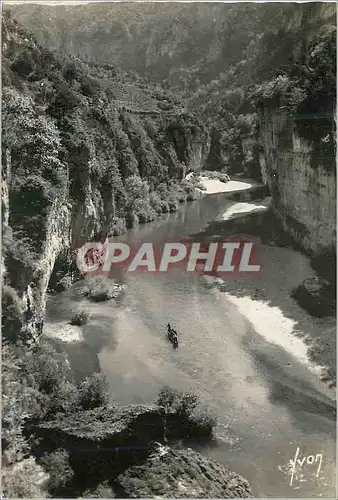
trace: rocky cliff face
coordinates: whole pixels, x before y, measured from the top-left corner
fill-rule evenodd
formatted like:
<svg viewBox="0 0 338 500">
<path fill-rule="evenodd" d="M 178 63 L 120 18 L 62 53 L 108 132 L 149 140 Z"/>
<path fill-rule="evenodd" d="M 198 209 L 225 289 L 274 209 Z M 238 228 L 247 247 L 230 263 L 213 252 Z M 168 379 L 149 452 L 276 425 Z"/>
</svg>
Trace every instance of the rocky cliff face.
<svg viewBox="0 0 338 500">
<path fill-rule="evenodd" d="M 254 498 L 249 484 L 241 475 L 226 470 L 223 466 L 212 460 L 202 456 L 190 449 L 184 450 L 172 450 L 167 447 L 163 447 L 142 465 L 132 467 L 118 477 L 114 489 L 124 498 L 166 498 L 170 496 L 178 498 Z"/>
<path fill-rule="evenodd" d="M 33 429 L 42 441 L 39 446 L 57 448 L 62 447 L 69 452 L 72 465 L 77 477 L 85 477 L 86 487 L 91 488 L 104 481 L 110 481 L 117 496 L 121 498 L 171 497 L 178 498 L 252 498 L 252 492 L 249 484 L 242 476 L 227 470 L 220 464 L 189 449 L 172 449 L 159 443 L 171 444 L 180 439 L 187 439 L 198 436 L 198 427 L 194 428 L 193 420 L 174 410 L 165 413 L 157 404 L 151 405 L 134 405 L 108 408 L 102 407 L 42 423 Z M 209 439 L 210 435 L 201 433 L 199 439 Z"/>
<path fill-rule="evenodd" d="M 230 11 L 229 6 L 197 4 L 193 5 L 175 4 L 135 4 L 126 1 L 123 5 L 107 3 L 76 6 L 52 6 L 32 5 L 29 9 L 25 6 L 11 6 L 17 19 L 34 32 L 41 43 L 47 42 L 49 47 L 83 55 L 102 61 L 112 61 L 126 70 L 134 70 L 151 78 L 163 79 L 169 77 L 171 70 L 193 65 L 202 58 L 214 60 L 221 50 L 219 37 L 224 23 L 221 16 Z"/>
<path fill-rule="evenodd" d="M 310 254 L 317 255 L 325 251 L 333 252 L 336 244 L 336 179 L 335 158 L 332 149 L 325 148 L 326 142 L 330 140 L 326 133 L 315 142 L 305 139 L 299 134 L 294 119 L 282 113 L 265 109 L 261 117 L 261 140 L 264 150 L 260 157 L 263 181 L 269 186 L 273 200 L 273 208 L 277 216 L 281 221 L 284 228 Z"/>
<path fill-rule="evenodd" d="M 287 74 L 280 75 L 257 86 L 257 105 L 261 146 L 260 163 L 264 182 L 269 185 L 273 200 L 273 207 L 284 228 L 304 250 L 313 256 L 326 255 L 335 256 L 336 240 L 336 127 L 335 121 L 336 109 L 336 30 L 332 17 L 334 6 L 332 5 L 327 9 L 323 7 L 310 11 L 308 16 L 303 18 L 304 35 L 297 44 L 293 43 L 293 61 L 289 66 Z M 331 262 L 328 267 L 334 273 Z"/>
<path fill-rule="evenodd" d="M 48 285 L 55 268 L 70 261 L 72 251 L 92 239 L 104 239 L 107 234 L 118 234 L 131 224 L 153 220 L 156 214 L 177 210 L 179 190 L 181 202 L 188 196 L 179 185 L 186 171 L 201 169 L 208 153 L 209 143 L 207 130 L 196 116 L 184 113 L 184 104 L 157 86 L 151 86 L 136 76 L 131 77 L 110 66 L 88 65 L 79 59 L 53 53 L 39 46 L 32 36 L 7 15 L 3 20 L 3 124 L 2 191 L 5 283 L 17 291 L 22 304 L 21 319 L 25 332 L 34 337 L 42 329 Z"/>
</svg>

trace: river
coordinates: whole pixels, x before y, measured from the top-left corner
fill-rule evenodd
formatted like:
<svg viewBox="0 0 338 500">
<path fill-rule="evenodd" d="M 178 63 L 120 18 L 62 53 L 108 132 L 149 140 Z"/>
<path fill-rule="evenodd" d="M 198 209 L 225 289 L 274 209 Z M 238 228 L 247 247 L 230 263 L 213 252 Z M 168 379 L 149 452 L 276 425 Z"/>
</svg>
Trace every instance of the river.
<svg viewBox="0 0 338 500">
<path fill-rule="evenodd" d="M 300 283 L 311 271 L 307 258 L 294 250 L 263 245 L 256 237 L 260 260 L 265 263 L 259 276 L 231 279 L 225 292 L 212 285 L 214 280 L 195 273 L 185 273 L 177 268 L 163 275 L 148 273 L 119 275 L 118 279 L 126 283 L 126 292 L 117 305 L 112 302 L 85 305 L 91 309 L 92 319 L 82 330 L 84 342 L 66 345 L 79 373 L 83 374 L 97 367 L 97 360 L 108 378 L 113 400 L 120 403 L 153 402 L 163 385 L 182 390 L 193 388 L 218 416 L 217 447 L 195 442 L 196 449 L 224 464 L 228 469 L 239 473 L 248 479 L 256 497 L 335 497 L 335 396 L 320 379 L 307 357 L 305 344 L 288 331 L 301 320 L 303 326 L 313 327 L 313 322 L 289 297 L 290 288 Z M 203 197 L 181 207 L 177 213 L 159 218 L 154 222 L 130 231 L 119 239 L 136 246 L 142 242 L 161 242 L 183 238 L 203 231 L 211 221 L 243 209 L 243 203 L 250 203 L 250 193 L 243 193 L 235 203 L 228 194 L 220 193 Z M 45 330 L 47 334 L 69 316 L 76 292 L 77 284 L 73 289 L 50 299 Z M 317 455 L 317 462 L 298 465 L 292 484 L 289 460 L 294 458 L 298 446 L 300 458 Z M 179 333 L 180 345 L 177 350 L 172 349 L 166 338 L 165 327 L 168 322 L 173 323 Z M 258 288 L 265 294 L 259 303 L 253 300 L 252 291 Z M 322 453 L 322 463 L 319 471 L 320 457 Z"/>
</svg>

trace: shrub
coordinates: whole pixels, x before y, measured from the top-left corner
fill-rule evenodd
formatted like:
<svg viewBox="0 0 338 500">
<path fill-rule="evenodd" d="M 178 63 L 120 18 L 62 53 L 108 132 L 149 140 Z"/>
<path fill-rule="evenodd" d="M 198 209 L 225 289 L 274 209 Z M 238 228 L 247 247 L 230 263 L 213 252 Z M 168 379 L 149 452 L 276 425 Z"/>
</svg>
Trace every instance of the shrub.
<svg viewBox="0 0 338 500">
<path fill-rule="evenodd" d="M 126 228 L 125 220 L 123 218 L 119 217 L 118 217 L 114 219 L 113 224 L 113 225 L 110 232 L 110 236 L 118 236 L 125 232 Z"/>
<path fill-rule="evenodd" d="M 169 213 L 170 209 L 169 208 L 169 204 L 166 200 L 162 200 L 162 212 L 165 213 Z"/>
<path fill-rule="evenodd" d="M 71 376 L 71 370 L 66 355 L 63 353 L 58 353 L 52 345 L 47 341 L 41 340 L 39 344 L 35 346 L 33 350 L 22 353 L 23 372 L 27 374 L 33 385 L 40 391 L 47 394 L 50 394 L 59 389 L 61 385 L 65 383 Z"/>
<path fill-rule="evenodd" d="M 182 203 L 186 202 L 187 198 L 187 196 L 185 190 L 182 186 L 178 186 L 177 193 L 176 195 L 178 203 Z"/>
<path fill-rule="evenodd" d="M 224 183 L 226 183 L 230 181 L 230 178 L 228 174 L 226 174 L 220 173 L 218 176 L 218 180 L 219 180 Z"/>
<path fill-rule="evenodd" d="M 37 255 L 34 251 L 34 242 L 29 238 L 25 237 L 21 231 L 13 232 L 10 229 L 6 234 L 5 242 L 3 240 L 3 254 L 5 258 L 6 272 L 10 278 L 10 282 L 15 289 L 24 289 L 33 278 L 34 270 L 36 269 Z"/>
<path fill-rule="evenodd" d="M 194 184 L 194 186 L 192 183 L 185 181 L 183 185 L 186 196 L 187 201 L 192 201 L 196 199 L 198 195 L 198 192 L 196 191 L 196 187 L 198 187 L 198 184 Z"/>
<path fill-rule="evenodd" d="M 77 410 L 79 403 L 79 399 L 78 390 L 76 386 L 68 381 L 64 381 L 57 389 L 50 394 L 48 399 L 45 404 L 47 410 L 49 414 L 53 416 L 58 413 L 69 413 Z"/>
<path fill-rule="evenodd" d="M 211 437 L 212 433 L 217 421 L 215 416 L 211 410 L 201 404 L 198 395 L 191 391 L 183 392 L 176 391 L 169 388 L 165 388 L 160 391 L 157 401 L 157 404 L 162 408 L 165 413 L 171 414 L 175 414 L 179 421 L 179 425 L 183 434 L 187 437 L 202 435 L 206 437 Z M 173 431 L 177 434 L 177 429 Z M 177 428 L 177 421 L 175 426 Z"/>
<path fill-rule="evenodd" d="M 22 316 L 20 302 L 19 298 L 17 294 L 14 289 L 8 286 L 3 286 L 2 291 L 2 332 L 5 338 L 11 341 L 15 341 L 20 330 L 22 325 Z"/>
<path fill-rule="evenodd" d="M 109 394 L 107 381 L 105 377 L 102 373 L 94 373 L 86 378 L 81 384 L 79 390 L 79 401 L 81 406 L 86 410 L 91 409 L 102 406 L 106 406 L 109 401 L 110 396 Z"/>
<path fill-rule="evenodd" d="M 130 229 L 138 225 L 139 221 L 137 214 L 136 214 L 132 212 L 127 212 L 125 218 L 126 222 L 126 226 L 129 230 Z"/>
<path fill-rule="evenodd" d="M 213 171 L 205 171 L 202 173 L 210 179 L 216 179 L 220 181 L 225 183 L 230 181 L 230 179 L 229 175 L 223 172 Z"/>
<path fill-rule="evenodd" d="M 65 450 L 59 449 L 54 452 L 44 455 L 40 462 L 45 471 L 49 474 L 48 487 L 49 491 L 56 490 L 65 486 L 73 477 L 74 473 L 69 464 L 69 454 Z"/>
<path fill-rule="evenodd" d="M 169 211 L 168 203 L 162 198 L 160 196 L 157 192 L 152 192 L 149 197 L 149 202 L 151 206 L 155 211 L 157 214 L 166 213 Z"/>
<path fill-rule="evenodd" d="M 150 206 L 149 201 L 148 199 L 138 199 L 134 202 L 133 209 L 133 210 L 136 214 L 140 223 L 146 223 L 151 221 L 155 219 L 156 215 L 156 211 Z"/>
<path fill-rule="evenodd" d="M 46 489 L 48 477 L 43 468 L 36 463 L 34 457 L 30 457 L 5 468 L 2 469 L 2 493 L 8 498 L 46 498 Z"/>
<path fill-rule="evenodd" d="M 58 353 L 53 346 L 43 339 L 31 351 L 23 347 L 20 354 L 21 372 L 21 376 L 26 380 L 29 390 L 34 394 L 36 393 L 40 402 L 40 418 L 45 418 L 58 412 L 68 412 L 73 410 L 77 403 L 76 387 L 72 383 L 73 374 L 65 353 Z"/>
<path fill-rule="evenodd" d="M 178 208 L 178 202 L 177 198 L 173 197 L 171 197 L 168 201 L 169 212 L 174 213 L 172 212 L 177 212 Z"/>
<path fill-rule="evenodd" d="M 116 496 L 108 481 L 106 481 L 101 484 L 100 484 L 94 489 L 90 489 L 83 492 L 83 498 L 115 498 Z"/>
<path fill-rule="evenodd" d="M 25 421 L 28 417 L 41 415 L 42 401 L 40 395 L 37 390 L 32 387 L 28 378 L 24 376 L 22 361 L 17 355 L 16 351 L 12 344 L 2 341 L 2 397 L 1 404 L 2 416 L 2 467 L 11 465 L 22 460 L 28 449 L 28 444 L 24 438 L 22 432 Z"/>
<path fill-rule="evenodd" d="M 85 287 L 83 291 L 83 295 L 87 297 L 91 300 L 97 302 L 108 300 L 117 296 L 118 291 L 119 287 L 113 280 L 104 276 L 96 276 L 96 277 L 89 279 L 86 283 Z"/>
<path fill-rule="evenodd" d="M 133 201 L 136 199 L 148 199 L 149 193 L 149 186 L 147 182 L 139 177 L 139 175 L 132 175 L 126 179 L 125 184 L 125 189 L 129 200 Z"/>
<path fill-rule="evenodd" d="M 65 276 L 56 282 L 54 289 L 57 292 L 61 292 L 67 290 L 72 286 L 73 280 L 71 276 Z"/>
<path fill-rule="evenodd" d="M 87 311 L 81 310 L 79 310 L 73 315 L 70 321 L 70 324 L 73 325 L 80 326 L 85 325 L 88 321 L 90 317 L 90 315 Z"/>
</svg>

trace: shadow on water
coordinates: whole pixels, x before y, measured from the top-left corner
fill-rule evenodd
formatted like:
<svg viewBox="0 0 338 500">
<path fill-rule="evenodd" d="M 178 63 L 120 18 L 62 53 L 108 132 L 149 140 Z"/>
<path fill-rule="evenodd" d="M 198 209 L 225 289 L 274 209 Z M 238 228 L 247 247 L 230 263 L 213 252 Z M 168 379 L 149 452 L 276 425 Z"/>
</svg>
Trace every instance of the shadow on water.
<svg viewBox="0 0 338 500">
<path fill-rule="evenodd" d="M 308 352 L 310 359 L 318 363 L 318 352 L 324 353 L 325 363 L 329 370 L 329 381 L 335 385 L 336 381 L 336 368 L 335 327 L 334 316 L 330 320 L 331 327 L 322 328 L 323 321 L 319 318 L 310 318 L 291 297 L 292 287 L 284 289 L 282 294 L 279 286 L 272 286 L 266 291 L 260 282 L 260 276 L 255 276 L 244 286 L 240 279 L 228 279 L 225 285 L 215 284 L 206 286 L 215 287 L 221 292 L 225 292 L 240 298 L 249 297 L 254 301 L 262 301 L 271 308 L 275 307 L 283 311 L 283 316 L 293 321 L 293 330 L 295 334 L 304 338 L 311 347 Z M 198 241 L 216 241 L 223 236 L 245 236 L 249 238 L 256 237 L 258 242 L 255 246 L 261 267 L 261 274 L 266 273 L 264 257 L 269 256 L 267 253 L 268 247 L 278 247 L 286 252 L 290 252 L 290 261 L 295 263 L 285 267 L 283 279 L 283 270 L 279 270 L 279 275 L 284 282 L 293 280 L 294 286 L 298 286 L 302 281 L 303 256 L 299 253 L 295 254 L 292 250 L 299 250 L 298 246 L 283 231 L 279 223 L 271 212 L 270 210 L 264 213 L 240 215 L 226 221 L 214 221 L 204 230 L 192 236 Z M 294 278 L 286 280 L 286 272 L 292 273 Z M 309 268 L 309 274 L 315 274 L 315 271 Z M 327 346 L 333 345 L 333 349 Z M 277 271 L 272 269 L 272 273 Z"/>
<path fill-rule="evenodd" d="M 299 419 L 297 414 L 301 411 L 318 415 L 328 420 L 329 428 L 336 418 L 336 405 L 332 400 L 315 389 L 306 377 L 307 373 L 307 369 L 292 356 L 280 347 L 261 339 L 259 335 L 253 330 L 250 330 L 242 340 L 242 344 L 245 350 L 250 352 L 252 356 L 254 365 L 258 373 L 263 376 L 269 386 L 269 400 L 274 405 L 286 406 L 290 414 L 294 416 L 293 425 L 301 425 L 302 429 L 306 426 L 308 431 L 316 432 L 318 430 L 311 419 Z"/>
<path fill-rule="evenodd" d="M 114 327 L 116 311 L 123 302 L 123 293 L 117 300 L 113 299 L 100 303 L 93 303 L 83 297 L 82 292 L 84 285 L 84 281 L 75 282 L 71 288 L 61 293 L 49 296 L 46 318 L 46 323 L 47 329 L 53 327 L 63 330 L 70 326 L 70 320 L 77 309 L 88 311 L 90 314 L 90 319 L 86 325 L 74 327 L 78 333 L 79 338 L 76 342 L 63 341 L 61 336 L 56 338 L 47 334 L 49 340 L 59 352 L 65 352 L 72 366 L 76 380 L 80 381 L 91 373 L 100 371 L 100 365 L 98 356 L 104 347 L 109 346 L 109 349 L 114 350 L 117 345 L 117 339 L 114 334 Z"/>
<path fill-rule="evenodd" d="M 212 399 L 217 409 L 221 427 L 221 439 L 211 446 L 196 442 L 194 447 L 248 478 L 258 496 L 298 496 L 302 493 L 294 491 L 288 487 L 289 479 L 279 471 L 278 466 L 294 456 L 294 444 L 299 442 L 302 449 L 325 448 L 328 473 L 324 477 L 329 477 L 334 461 L 330 446 L 335 412 L 334 404 L 311 383 L 307 367 L 278 345 L 272 344 L 259 334 L 231 302 L 200 276 L 186 276 L 178 272 L 155 280 L 149 274 L 126 277 L 129 281 L 128 300 L 113 304 L 103 303 L 93 305 L 78 297 L 76 288 L 50 300 L 48 308 L 49 322 L 68 324 L 75 307 L 89 307 L 92 315 L 88 324 L 81 328 L 83 340 L 74 344 L 58 341 L 59 347 L 68 352 L 78 377 L 99 369 L 98 354 L 112 386 L 112 393 L 117 395 L 116 400 L 134 398 L 153 399 L 159 385 L 170 384 L 173 388 L 196 387 L 208 403 Z M 223 193 L 203 198 L 180 208 L 179 212 L 128 232 L 119 239 L 135 244 L 147 241 L 156 243 L 197 233 L 196 241 L 202 238 L 219 240 L 219 235 L 239 234 L 257 237 L 261 251 L 265 253 L 271 240 L 279 243 L 278 236 L 279 228 L 268 215 L 239 216 L 229 221 L 213 221 L 238 201 L 258 201 L 257 189 L 250 192 Z M 285 260 L 295 260 L 294 266 L 303 266 L 292 278 L 295 285 L 304 267 L 304 258 L 286 248 L 279 255 L 263 254 L 273 260 L 277 276 L 272 276 L 268 291 L 258 282 L 245 283 L 231 279 L 222 290 L 237 297 L 250 297 L 280 309 L 285 317 L 292 318 L 296 328 L 320 330 L 316 322 L 311 326 L 304 321 L 304 312 L 294 306 L 287 287 L 279 288 L 283 278 Z M 175 352 L 167 345 L 164 327 L 172 317 L 182 335 L 182 346 Z M 307 494 L 313 496 L 312 485 L 308 485 Z M 261 294 L 259 298 L 254 297 L 258 286 Z M 285 271 L 292 274 L 292 267 Z M 125 281 L 122 274 L 118 280 Z M 320 492 L 329 490 L 324 486 Z"/>
</svg>

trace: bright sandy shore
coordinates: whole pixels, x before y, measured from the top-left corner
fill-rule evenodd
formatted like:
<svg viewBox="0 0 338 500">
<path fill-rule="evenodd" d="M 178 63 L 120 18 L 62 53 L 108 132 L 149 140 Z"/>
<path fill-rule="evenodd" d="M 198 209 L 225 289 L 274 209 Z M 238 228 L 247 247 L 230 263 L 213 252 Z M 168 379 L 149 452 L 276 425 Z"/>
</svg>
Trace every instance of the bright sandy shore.
<svg viewBox="0 0 338 500">
<path fill-rule="evenodd" d="M 275 246 L 259 245 L 259 238 L 251 238 L 258 253 L 258 259 L 261 266 L 261 271 L 250 275 L 224 279 L 205 278 L 215 281 L 224 293 L 224 300 L 228 301 L 237 307 L 238 311 L 250 322 L 255 331 L 270 343 L 282 348 L 306 366 L 313 373 L 318 375 L 325 372 L 324 366 L 320 366 L 311 361 L 308 350 L 313 343 L 322 342 L 330 342 L 334 352 L 335 324 L 335 318 L 313 318 L 296 303 L 291 297 L 291 291 L 307 277 L 314 274 L 307 257 L 289 248 L 282 248 Z M 264 203 L 258 208 L 258 204 L 252 203 L 239 204 L 235 203 L 222 215 L 225 220 L 230 219 L 231 215 L 243 211 L 250 212 L 250 204 L 252 211 L 265 210 Z M 335 399 L 334 390 L 329 389 L 320 383 L 322 390 Z M 324 364 L 330 365 L 330 358 L 329 349 L 323 359 Z M 238 205 L 245 205 L 245 207 L 236 207 Z"/>
<path fill-rule="evenodd" d="M 267 197 L 259 202 L 243 202 L 235 203 L 226 210 L 222 216 L 223 220 L 227 220 L 231 219 L 233 215 L 240 214 L 246 214 L 254 212 L 262 212 L 266 211 L 270 207 L 271 201 L 271 197 Z"/>
<path fill-rule="evenodd" d="M 81 342 L 84 340 L 82 332 L 81 327 L 63 323 L 65 322 L 55 323 L 50 323 L 46 322 L 44 329 L 44 335 L 50 338 L 54 339 L 59 340 L 66 343 L 76 343 Z"/>
<path fill-rule="evenodd" d="M 224 192 L 229 192 L 240 191 L 248 189 L 253 185 L 246 182 L 240 181 L 236 181 L 232 180 L 226 183 L 220 181 L 216 179 L 209 179 L 208 177 L 202 176 L 200 179 L 201 184 L 205 187 L 205 191 L 201 192 L 207 194 L 212 194 Z"/>
</svg>

